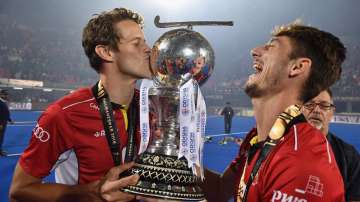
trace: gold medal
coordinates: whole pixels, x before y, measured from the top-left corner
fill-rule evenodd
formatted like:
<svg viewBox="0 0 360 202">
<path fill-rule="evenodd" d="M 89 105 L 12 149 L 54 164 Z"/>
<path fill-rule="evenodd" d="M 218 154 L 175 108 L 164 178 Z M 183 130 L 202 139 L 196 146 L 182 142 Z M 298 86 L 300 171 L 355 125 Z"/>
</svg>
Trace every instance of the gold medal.
<svg viewBox="0 0 360 202">
<path fill-rule="evenodd" d="M 284 135 L 286 128 L 287 124 L 288 124 L 297 116 L 301 114 L 299 105 L 292 105 L 288 107 L 279 115 L 269 133 L 269 135 L 270 139 L 274 140 L 278 140 Z"/>
</svg>

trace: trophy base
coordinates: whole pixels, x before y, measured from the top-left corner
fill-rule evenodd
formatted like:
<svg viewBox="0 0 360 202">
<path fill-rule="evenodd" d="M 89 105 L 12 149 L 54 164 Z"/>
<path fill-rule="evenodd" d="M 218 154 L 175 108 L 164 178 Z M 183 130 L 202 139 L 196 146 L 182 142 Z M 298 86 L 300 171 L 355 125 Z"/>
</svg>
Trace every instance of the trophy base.
<svg viewBox="0 0 360 202">
<path fill-rule="evenodd" d="M 122 189 L 122 191 L 147 197 L 151 197 L 174 200 L 200 201 L 205 199 L 204 195 L 198 184 L 201 179 L 193 175 L 191 169 L 188 168 L 186 159 L 184 158 L 179 159 L 175 156 L 170 156 L 147 153 L 141 154 L 137 160 L 135 166 L 130 169 L 128 174 L 131 175 L 137 173 L 141 178 L 135 186 L 128 186 Z"/>
</svg>

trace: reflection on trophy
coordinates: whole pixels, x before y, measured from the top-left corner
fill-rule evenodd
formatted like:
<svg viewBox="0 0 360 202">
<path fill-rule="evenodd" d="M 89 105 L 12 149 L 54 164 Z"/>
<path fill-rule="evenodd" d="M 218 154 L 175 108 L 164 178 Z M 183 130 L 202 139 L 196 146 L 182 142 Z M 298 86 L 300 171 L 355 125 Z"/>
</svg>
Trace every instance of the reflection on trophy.
<svg viewBox="0 0 360 202">
<path fill-rule="evenodd" d="M 129 174 L 139 174 L 141 180 L 134 186 L 127 186 L 123 191 L 145 196 L 177 200 L 199 201 L 205 198 L 198 184 L 203 175 L 202 166 L 202 151 L 206 117 L 206 107 L 199 86 L 205 83 L 213 71 L 214 65 L 214 52 L 209 42 L 199 33 L 192 30 L 192 25 L 232 25 L 231 22 L 192 22 L 160 23 L 158 16 L 154 21 L 158 27 L 187 26 L 187 28 L 174 29 L 163 34 L 155 43 L 153 49 L 156 53 L 156 70 L 153 80 L 143 81 L 140 91 L 140 118 L 141 142 L 139 151 L 140 155 L 135 161 L 135 166 L 131 169 Z"/>
</svg>

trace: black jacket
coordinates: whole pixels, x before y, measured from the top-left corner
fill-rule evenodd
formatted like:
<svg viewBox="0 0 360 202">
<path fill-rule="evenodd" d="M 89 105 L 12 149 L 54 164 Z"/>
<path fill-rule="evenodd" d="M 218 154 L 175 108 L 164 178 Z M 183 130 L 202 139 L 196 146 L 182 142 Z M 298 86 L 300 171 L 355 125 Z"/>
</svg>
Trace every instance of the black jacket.
<svg viewBox="0 0 360 202">
<path fill-rule="evenodd" d="M 5 124 L 9 121 L 11 121 L 10 116 L 9 108 L 8 107 L 6 103 L 1 99 L 0 100 L 0 124 Z"/>
<path fill-rule="evenodd" d="M 228 106 L 224 107 L 224 108 L 221 113 L 221 116 L 222 114 L 225 118 L 230 119 L 233 117 L 234 113 L 233 109 L 231 108 L 233 107 Z"/>
<path fill-rule="evenodd" d="M 332 148 L 338 166 L 344 181 L 345 191 L 346 197 L 346 201 L 352 200 L 353 201 L 360 201 L 360 156 L 356 149 L 351 145 L 345 142 L 338 137 L 331 133 L 328 133 L 327 138 Z"/>
</svg>

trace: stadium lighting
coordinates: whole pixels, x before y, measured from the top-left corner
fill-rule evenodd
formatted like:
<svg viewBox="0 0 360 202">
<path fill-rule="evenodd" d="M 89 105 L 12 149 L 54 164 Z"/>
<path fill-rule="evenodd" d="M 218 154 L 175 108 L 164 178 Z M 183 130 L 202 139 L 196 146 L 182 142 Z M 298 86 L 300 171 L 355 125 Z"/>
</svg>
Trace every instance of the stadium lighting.
<svg viewBox="0 0 360 202">
<path fill-rule="evenodd" d="M 54 90 L 49 88 L 44 88 L 43 91 L 46 92 L 52 92 Z"/>
</svg>

